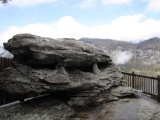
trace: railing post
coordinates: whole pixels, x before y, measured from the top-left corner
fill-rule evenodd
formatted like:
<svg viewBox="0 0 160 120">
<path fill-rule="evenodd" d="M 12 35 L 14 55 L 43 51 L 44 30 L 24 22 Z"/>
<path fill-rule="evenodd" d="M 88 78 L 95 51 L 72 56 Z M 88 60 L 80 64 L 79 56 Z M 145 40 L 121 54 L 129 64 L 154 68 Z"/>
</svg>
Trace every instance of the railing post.
<svg viewBox="0 0 160 120">
<path fill-rule="evenodd" d="M 135 84 L 134 86 L 135 80 L 134 79 L 135 75 L 133 71 L 132 74 L 132 88 L 135 88 Z"/>
<path fill-rule="evenodd" d="M 158 102 L 160 102 L 160 75 L 157 76 L 158 84 Z"/>
</svg>

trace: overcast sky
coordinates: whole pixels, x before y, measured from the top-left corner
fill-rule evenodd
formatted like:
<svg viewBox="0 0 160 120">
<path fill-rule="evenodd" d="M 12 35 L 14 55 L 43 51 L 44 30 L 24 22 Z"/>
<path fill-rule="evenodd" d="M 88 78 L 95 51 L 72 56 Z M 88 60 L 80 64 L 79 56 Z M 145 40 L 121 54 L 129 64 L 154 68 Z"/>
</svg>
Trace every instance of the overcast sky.
<svg viewBox="0 0 160 120">
<path fill-rule="evenodd" d="M 78 39 L 83 37 L 98 38 L 107 38 L 120 40 L 127 41 L 136 41 L 150 38 L 151 37 L 160 37 L 160 0 L 13 0 L 8 4 L 4 5 L 0 5 L 0 45 L 5 42 L 14 35 L 18 33 L 30 33 L 46 37 L 59 38 L 67 37 L 72 38 Z"/>
</svg>

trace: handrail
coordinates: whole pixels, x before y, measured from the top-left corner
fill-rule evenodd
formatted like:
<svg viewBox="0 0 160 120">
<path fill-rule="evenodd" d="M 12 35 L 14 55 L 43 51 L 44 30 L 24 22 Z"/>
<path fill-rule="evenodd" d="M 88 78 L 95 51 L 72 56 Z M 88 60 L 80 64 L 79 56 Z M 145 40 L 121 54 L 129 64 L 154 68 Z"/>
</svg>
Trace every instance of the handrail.
<svg viewBox="0 0 160 120">
<path fill-rule="evenodd" d="M 134 72 L 130 73 L 122 71 L 121 73 L 124 75 L 124 78 L 126 81 L 125 85 L 129 87 L 131 87 L 138 90 L 142 90 L 145 94 L 151 95 L 151 97 L 157 98 L 157 99 L 160 103 L 160 76 L 154 77 L 142 75 L 136 74 Z"/>
<path fill-rule="evenodd" d="M 131 73 L 130 73 L 122 71 L 122 72 L 120 73 L 125 74 L 136 76 L 147 78 L 153 79 L 157 79 L 157 77 L 153 77 L 144 75 L 137 74 L 133 73 L 135 74 Z"/>
<path fill-rule="evenodd" d="M 12 59 L 11 58 L 1 57 L 0 58 L 0 72 L 4 71 L 2 70 L 8 67 L 11 67 L 12 65 Z"/>
</svg>

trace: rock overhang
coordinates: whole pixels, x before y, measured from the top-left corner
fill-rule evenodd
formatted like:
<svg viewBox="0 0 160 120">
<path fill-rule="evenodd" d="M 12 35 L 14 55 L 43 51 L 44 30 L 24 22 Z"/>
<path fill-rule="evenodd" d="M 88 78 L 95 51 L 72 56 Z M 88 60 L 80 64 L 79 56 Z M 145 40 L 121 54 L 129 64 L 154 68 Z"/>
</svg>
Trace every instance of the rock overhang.
<svg viewBox="0 0 160 120">
<path fill-rule="evenodd" d="M 123 94 L 123 96 L 135 93 L 131 90 L 126 93 L 119 93 L 118 92 L 119 96 L 113 96 L 117 93 L 111 94 L 113 86 L 115 90 L 119 86 L 123 86 L 124 83 L 123 76 L 119 70 L 114 64 L 111 59 L 104 51 L 99 49 L 94 46 L 77 40 L 69 39 L 58 40 L 50 38 L 46 38 L 30 34 L 19 34 L 14 36 L 7 42 L 9 43 L 4 43 L 4 47 L 14 55 L 13 62 L 14 64 L 12 68 L 9 68 L 0 73 L 0 86 L 3 90 L 8 92 L 12 94 L 23 95 L 30 93 L 60 93 L 69 99 L 68 103 L 75 106 L 78 105 L 84 106 L 88 104 L 92 104 L 99 103 L 111 100 L 117 98 Z M 78 101 L 82 101 L 78 103 Z"/>
</svg>

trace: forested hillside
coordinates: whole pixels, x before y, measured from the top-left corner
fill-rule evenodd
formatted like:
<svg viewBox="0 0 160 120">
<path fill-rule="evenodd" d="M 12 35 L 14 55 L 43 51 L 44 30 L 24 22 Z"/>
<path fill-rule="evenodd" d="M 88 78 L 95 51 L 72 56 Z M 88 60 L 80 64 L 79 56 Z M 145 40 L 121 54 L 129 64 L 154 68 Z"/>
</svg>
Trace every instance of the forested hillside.
<svg viewBox="0 0 160 120">
<path fill-rule="evenodd" d="M 125 42 L 116 40 L 106 39 L 95 39 L 85 38 L 79 39 L 82 41 L 93 44 L 98 47 L 101 48 L 111 56 L 115 63 L 119 66 L 122 71 L 131 72 L 133 71 L 140 74 L 155 76 L 160 74 L 160 38 L 154 37 L 155 38 L 151 38 L 138 43 Z"/>
</svg>

